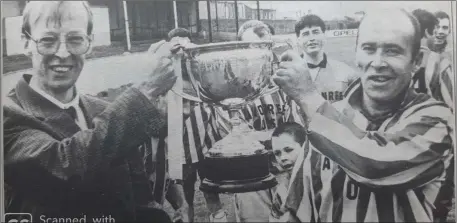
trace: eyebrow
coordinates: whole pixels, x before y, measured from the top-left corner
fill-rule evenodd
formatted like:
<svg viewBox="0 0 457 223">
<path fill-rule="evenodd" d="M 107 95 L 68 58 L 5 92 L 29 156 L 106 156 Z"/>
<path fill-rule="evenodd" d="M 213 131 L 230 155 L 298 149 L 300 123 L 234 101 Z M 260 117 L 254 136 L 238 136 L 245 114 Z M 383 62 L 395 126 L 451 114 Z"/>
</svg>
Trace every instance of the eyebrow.
<svg viewBox="0 0 457 223">
<path fill-rule="evenodd" d="M 373 46 L 380 46 L 384 48 L 395 48 L 399 49 L 404 50 L 404 48 L 397 44 L 391 43 L 387 43 L 379 44 L 375 42 L 367 42 L 359 44 L 362 46 L 366 45 Z"/>
<path fill-rule="evenodd" d="M 399 45 L 397 44 L 392 44 L 386 43 L 388 44 L 383 44 L 381 45 L 385 48 L 395 48 L 399 50 L 404 51 L 405 49 Z"/>
</svg>

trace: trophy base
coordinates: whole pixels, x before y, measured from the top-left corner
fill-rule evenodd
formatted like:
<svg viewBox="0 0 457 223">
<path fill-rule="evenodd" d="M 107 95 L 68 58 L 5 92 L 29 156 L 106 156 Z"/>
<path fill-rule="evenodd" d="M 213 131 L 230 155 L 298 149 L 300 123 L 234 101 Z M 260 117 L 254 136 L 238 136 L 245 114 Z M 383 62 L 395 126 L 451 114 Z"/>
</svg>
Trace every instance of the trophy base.
<svg viewBox="0 0 457 223">
<path fill-rule="evenodd" d="M 204 192 L 221 193 L 242 193 L 251 192 L 268 189 L 272 188 L 278 184 L 275 177 L 271 173 L 265 177 L 256 179 L 242 180 L 220 181 L 214 181 L 207 179 L 203 180 L 200 186 L 200 190 Z"/>
</svg>

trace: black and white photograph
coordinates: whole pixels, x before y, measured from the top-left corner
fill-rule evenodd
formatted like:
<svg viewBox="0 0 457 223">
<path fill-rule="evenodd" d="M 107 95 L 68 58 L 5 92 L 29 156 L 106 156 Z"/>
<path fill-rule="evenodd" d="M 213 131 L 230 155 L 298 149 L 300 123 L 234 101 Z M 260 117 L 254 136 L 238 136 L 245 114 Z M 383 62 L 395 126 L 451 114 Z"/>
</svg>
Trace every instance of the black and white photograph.
<svg viewBox="0 0 457 223">
<path fill-rule="evenodd" d="M 33 1 L 1 1 L 2 64 L 1 83 L 0 216 L 0 222 L 82 223 L 149 222 L 167 223 L 209 222 L 455 222 L 455 127 L 456 5 L 456 1 L 303 1 L 143 0 Z"/>
</svg>

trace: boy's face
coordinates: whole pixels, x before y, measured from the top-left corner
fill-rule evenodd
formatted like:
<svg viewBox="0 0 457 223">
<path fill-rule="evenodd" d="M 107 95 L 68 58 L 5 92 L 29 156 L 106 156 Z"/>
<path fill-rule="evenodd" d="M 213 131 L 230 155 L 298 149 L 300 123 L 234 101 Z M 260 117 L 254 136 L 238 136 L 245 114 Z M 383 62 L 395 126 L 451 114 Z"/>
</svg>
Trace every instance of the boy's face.
<svg viewBox="0 0 457 223">
<path fill-rule="evenodd" d="M 282 168 L 286 170 L 291 170 L 293 167 L 296 161 L 299 154 L 300 148 L 301 150 L 301 145 L 297 142 L 293 136 L 287 133 L 284 133 L 278 136 L 272 137 L 272 145 L 273 153 L 275 156 L 277 161 Z"/>
</svg>

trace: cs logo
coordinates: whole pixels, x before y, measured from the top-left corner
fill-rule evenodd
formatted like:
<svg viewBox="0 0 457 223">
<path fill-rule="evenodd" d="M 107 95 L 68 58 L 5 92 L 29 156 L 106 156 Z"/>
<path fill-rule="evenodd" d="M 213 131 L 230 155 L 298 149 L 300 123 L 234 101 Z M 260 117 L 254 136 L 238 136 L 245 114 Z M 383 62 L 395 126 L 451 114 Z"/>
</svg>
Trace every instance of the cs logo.
<svg viewBox="0 0 457 223">
<path fill-rule="evenodd" d="M 8 223 L 31 223 L 32 221 L 32 215 L 28 213 L 6 213 L 5 216 L 5 222 Z"/>
</svg>

